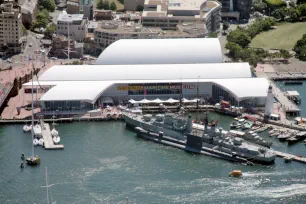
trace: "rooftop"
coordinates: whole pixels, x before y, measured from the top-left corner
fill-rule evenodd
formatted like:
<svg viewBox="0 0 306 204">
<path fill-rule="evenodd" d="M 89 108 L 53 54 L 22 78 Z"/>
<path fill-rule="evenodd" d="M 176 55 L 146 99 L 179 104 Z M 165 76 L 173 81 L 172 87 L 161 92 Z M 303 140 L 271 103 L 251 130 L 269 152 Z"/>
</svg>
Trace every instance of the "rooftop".
<svg viewBox="0 0 306 204">
<path fill-rule="evenodd" d="M 197 0 L 145 0 L 144 6 L 144 10 L 142 15 L 144 18 L 149 17 L 176 17 L 195 18 L 201 17 L 201 18 L 205 17 L 206 12 L 207 13 L 214 8 L 220 6 L 220 3 L 216 2 L 217 1 Z"/>
<path fill-rule="evenodd" d="M 57 21 L 69 22 L 78 21 L 82 21 L 84 14 L 67 14 L 61 13 L 58 17 Z"/>
</svg>

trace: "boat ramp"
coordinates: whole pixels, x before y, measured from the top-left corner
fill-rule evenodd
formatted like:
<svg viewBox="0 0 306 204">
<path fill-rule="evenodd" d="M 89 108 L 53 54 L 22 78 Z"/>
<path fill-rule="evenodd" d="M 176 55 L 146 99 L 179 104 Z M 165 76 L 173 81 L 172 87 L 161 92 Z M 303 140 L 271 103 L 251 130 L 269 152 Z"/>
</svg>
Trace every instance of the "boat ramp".
<svg viewBox="0 0 306 204">
<path fill-rule="evenodd" d="M 64 145 L 63 144 L 59 144 L 55 145 L 52 139 L 51 131 L 50 128 L 49 124 L 43 122 L 45 121 L 41 120 L 40 121 L 41 128 L 42 130 L 42 134 L 44 141 L 44 146 L 46 150 L 53 150 L 60 149 L 64 149 Z"/>
</svg>

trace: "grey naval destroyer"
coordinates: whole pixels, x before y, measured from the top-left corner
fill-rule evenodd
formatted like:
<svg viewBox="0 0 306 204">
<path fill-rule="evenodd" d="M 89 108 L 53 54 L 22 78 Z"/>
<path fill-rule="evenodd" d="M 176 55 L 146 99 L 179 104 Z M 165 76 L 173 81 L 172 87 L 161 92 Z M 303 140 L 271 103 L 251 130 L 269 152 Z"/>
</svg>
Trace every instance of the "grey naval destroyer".
<svg viewBox="0 0 306 204">
<path fill-rule="evenodd" d="M 191 116 L 190 114 L 187 120 L 182 113 L 175 114 L 171 113 L 162 114 L 158 114 L 154 117 L 149 114 L 142 115 L 125 112 L 123 114 L 126 126 L 134 129 L 140 137 L 159 143 L 175 147 L 196 153 L 199 153 L 208 155 L 231 161 L 246 162 L 265 164 L 270 164 L 274 163 L 276 156 L 274 151 L 258 144 L 254 144 L 241 138 L 229 135 L 228 132 L 221 128 L 217 128 L 215 124 L 208 125 L 207 112 L 204 121 L 204 125 L 193 124 Z"/>
</svg>

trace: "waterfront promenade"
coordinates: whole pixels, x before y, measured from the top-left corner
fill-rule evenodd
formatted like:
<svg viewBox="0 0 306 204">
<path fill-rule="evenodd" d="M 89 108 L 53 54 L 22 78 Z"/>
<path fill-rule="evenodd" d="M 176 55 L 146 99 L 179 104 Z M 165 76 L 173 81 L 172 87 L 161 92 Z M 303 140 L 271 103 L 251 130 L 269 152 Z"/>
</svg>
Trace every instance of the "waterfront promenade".
<svg viewBox="0 0 306 204">
<path fill-rule="evenodd" d="M 259 64 L 256 68 L 256 76 L 258 77 L 267 78 L 267 80 L 269 80 L 272 87 L 273 95 L 281 105 L 281 107 L 282 111 L 286 113 L 299 115 L 300 111 L 300 109 L 291 101 L 287 98 L 284 94 L 275 84 L 269 77 L 269 74 L 266 73 L 276 73 L 271 65 L 263 65 Z"/>
<path fill-rule="evenodd" d="M 16 118 L 17 119 L 29 117 L 31 115 L 31 111 L 29 111 L 24 108 L 20 108 L 20 113 L 18 114 L 17 108 L 26 106 L 30 104 L 32 100 L 31 99 L 31 94 L 25 94 L 23 88 L 21 88 L 18 92 L 17 96 L 11 98 L 7 105 L 4 109 L 1 115 L 2 120 L 3 119 L 12 119 Z M 19 67 L 16 67 L 10 70 L 1 71 L 0 74 L 0 83 L 5 84 L 9 83 L 13 85 L 15 77 L 17 79 L 31 73 L 32 67 L 32 63 L 25 63 L 27 64 L 23 64 Z M 40 70 L 38 74 L 39 75 L 40 75 L 46 70 L 56 64 L 60 64 L 59 63 L 51 62 L 47 63 L 44 67 L 42 63 L 36 63 L 34 66 Z M 41 93 L 36 93 L 35 92 L 34 97 L 35 100 L 39 99 L 42 95 Z M 40 111 L 41 110 L 37 108 L 33 110 L 36 113 Z"/>
</svg>

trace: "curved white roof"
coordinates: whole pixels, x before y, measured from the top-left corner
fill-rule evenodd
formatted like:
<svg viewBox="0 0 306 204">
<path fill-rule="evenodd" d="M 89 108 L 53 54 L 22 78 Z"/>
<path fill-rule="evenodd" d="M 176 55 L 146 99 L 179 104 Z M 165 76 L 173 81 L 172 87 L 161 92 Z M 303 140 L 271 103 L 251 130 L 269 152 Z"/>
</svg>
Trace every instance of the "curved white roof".
<svg viewBox="0 0 306 204">
<path fill-rule="evenodd" d="M 178 39 L 122 39 L 113 43 L 103 51 L 97 59 L 96 64 L 100 65 L 129 64 L 183 64 L 206 63 L 222 63 L 222 53 L 220 43 L 218 38 L 180 38 Z"/>
<path fill-rule="evenodd" d="M 241 100 L 249 98 L 258 98 L 260 97 L 265 98 L 267 95 L 267 91 L 269 86 L 269 82 L 264 78 L 239 78 L 235 79 L 187 79 L 179 80 L 181 79 L 169 80 L 136 80 L 114 81 L 90 81 L 92 82 L 84 81 L 45 81 L 43 85 L 53 84 L 51 85 L 57 84 L 41 97 L 40 101 L 71 101 L 76 100 L 87 101 L 93 103 L 110 87 L 115 84 L 126 83 L 132 84 L 135 83 L 179 83 L 183 82 L 184 83 L 199 82 L 201 83 L 210 82 L 222 87 L 224 89 L 231 93 L 237 100 Z M 31 86 L 31 81 L 23 85 L 26 86 Z M 37 82 L 34 82 L 34 86 L 38 84 Z"/>
<path fill-rule="evenodd" d="M 39 77 L 39 81 L 103 81 L 126 80 L 161 80 L 184 79 L 216 79 L 239 78 L 251 78 L 251 73 L 249 63 L 222 63 L 214 64 L 210 64 L 168 64 L 146 65 L 57 65 L 50 68 Z"/>
</svg>

